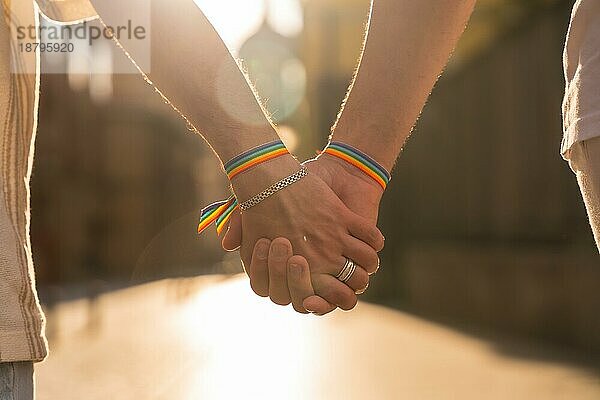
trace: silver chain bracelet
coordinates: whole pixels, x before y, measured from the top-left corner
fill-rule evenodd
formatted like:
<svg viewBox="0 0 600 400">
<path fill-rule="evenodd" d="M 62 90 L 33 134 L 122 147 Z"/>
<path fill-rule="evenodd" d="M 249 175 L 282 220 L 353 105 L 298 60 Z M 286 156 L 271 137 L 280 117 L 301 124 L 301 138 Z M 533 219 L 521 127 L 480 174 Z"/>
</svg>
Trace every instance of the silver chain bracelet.
<svg viewBox="0 0 600 400">
<path fill-rule="evenodd" d="M 260 193 L 243 202 L 239 206 L 241 211 L 246 211 L 251 208 L 257 205 L 269 197 L 281 190 L 297 182 L 308 175 L 308 171 L 306 167 L 302 166 L 297 172 L 283 179 L 272 185 Z"/>
</svg>

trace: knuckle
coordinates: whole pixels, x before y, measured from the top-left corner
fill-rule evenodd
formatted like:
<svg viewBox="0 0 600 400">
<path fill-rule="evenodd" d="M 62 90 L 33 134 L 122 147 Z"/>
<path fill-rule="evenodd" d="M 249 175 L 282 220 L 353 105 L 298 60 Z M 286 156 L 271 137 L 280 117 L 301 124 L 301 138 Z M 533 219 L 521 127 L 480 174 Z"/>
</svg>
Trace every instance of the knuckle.
<svg viewBox="0 0 600 400">
<path fill-rule="evenodd" d="M 367 237 L 373 242 L 375 242 L 378 238 L 379 237 L 378 233 L 377 228 L 373 226 L 370 226 L 366 229 L 367 233 Z"/>
<path fill-rule="evenodd" d="M 306 263 L 304 257 L 303 257 L 299 255 L 294 255 L 288 259 L 288 264 L 294 264 L 298 265 L 302 272 L 306 272 Z"/>
<path fill-rule="evenodd" d="M 269 270 L 271 275 L 274 279 L 278 279 L 280 280 L 284 278 L 286 278 L 287 275 L 286 266 L 282 264 L 277 263 L 277 264 L 272 265 Z"/>
<path fill-rule="evenodd" d="M 291 243 L 287 239 L 283 238 L 277 238 L 272 241 L 271 246 L 269 252 L 269 260 L 272 262 L 281 263 L 285 263 L 291 255 L 292 249 Z"/>
<path fill-rule="evenodd" d="M 359 233 L 367 239 L 371 236 L 372 230 L 370 229 L 371 227 L 367 222 L 361 219 L 357 224 L 357 229 Z"/>
<path fill-rule="evenodd" d="M 306 285 L 306 281 L 309 277 L 310 272 L 307 266 L 299 263 L 290 262 L 286 270 L 287 274 L 288 285 L 292 286 L 295 288 L 301 288 Z"/>
</svg>

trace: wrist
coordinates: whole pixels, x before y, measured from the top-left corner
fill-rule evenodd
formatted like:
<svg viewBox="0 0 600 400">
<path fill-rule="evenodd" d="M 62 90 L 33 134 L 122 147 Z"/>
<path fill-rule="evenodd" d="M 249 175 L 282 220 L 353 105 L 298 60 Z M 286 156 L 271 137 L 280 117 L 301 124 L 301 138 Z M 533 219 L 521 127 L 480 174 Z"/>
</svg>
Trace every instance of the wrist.
<svg viewBox="0 0 600 400">
<path fill-rule="evenodd" d="M 335 141 L 331 140 L 322 153 L 336 158 L 348 165 L 353 167 L 361 172 L 364 176 L 369 178 L 376 183 L 385 191 L 391 178 L 389 171 L 373 158 L 359 149 L 345 142 Z"/>
<path fill-rule="evenodd" d="M 371 187 L 376 192 L 382 194 L 385 192 L 380 185 L 362 171 L 354 166 L 343 160 L 326 153 L 322 153 L 318 158 L 319 162 L 327 164 L 327 169 L 329 176 L 328 178 L 333 182 L 336 177 L 343 176 L 349 177 L 367 185 L 366 187 Z"/>
<path fill-rule="evenodd" d="M 365 115 L 358 111 L 347 112 L 345 109 L 342 117 L 336 125 L 331 140 L 344 143 L 359 149 L 377 160 L 387 171 L 391 171 L 400 152 L 407 136 L 401 135 L 386 135 L 385 132 L 399 132 L 398 126 L 390 123 L 390 119 L 383 116 L 375 118 L 371 115 Z"/>
<path fill-rule="evenodd" d="M 239 202 L 242 202 L 255 195 L 279 180 L 299 170 L 301 164 L 290 154 L 267 161 L 259 165 L 244 173 L 239 175 L 232 179 L 231 184 L 233 190 Z"/>
</svg>

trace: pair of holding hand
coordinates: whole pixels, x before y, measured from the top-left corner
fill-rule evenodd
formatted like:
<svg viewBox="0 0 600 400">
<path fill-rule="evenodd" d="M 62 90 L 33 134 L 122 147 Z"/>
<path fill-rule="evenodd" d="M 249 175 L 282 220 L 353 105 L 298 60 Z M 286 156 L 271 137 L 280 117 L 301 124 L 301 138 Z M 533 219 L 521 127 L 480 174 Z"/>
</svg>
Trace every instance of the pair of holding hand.
<svg viewBox="0 0 600 400">
<path fill-rule="evenodd" d="M 259 296 L 270 297 L 273 302 L 280 305 L 292 304 L 295 310 L 301 313 L 311 312 L 318 315 L 323 315 L 337 309 L 351 310 L 357 303 L 357 297 L 368 288 L 370 275 L 379 269 L 378 253 L 384 247 L 384 237 L 376 226 L 379 204 L 387 181 L 383 185 L 361 169 L 361 165 L 351 158 L 345 159 L 325 152 L 318 157 L 303 164 L 309 174 L 271 194 L 241 213 L 238 206 L 231 213 L 229 228 L 222 238 L 223 248 L 230 251 L 240 248 L 241 257 L 252 288 Z M 300 165 L 288 152 L 265 161 L 258 160 L 246 171 L 235 175 L 231 181 L 236 197 L 241 200 L 252 199 L 257 193 L 256 187 L 277 181 L 301 169 Z M 367 161 L 360 154 L 375 164 L 372 159 L 356 150 L 363 161 Z"/>
</svg>

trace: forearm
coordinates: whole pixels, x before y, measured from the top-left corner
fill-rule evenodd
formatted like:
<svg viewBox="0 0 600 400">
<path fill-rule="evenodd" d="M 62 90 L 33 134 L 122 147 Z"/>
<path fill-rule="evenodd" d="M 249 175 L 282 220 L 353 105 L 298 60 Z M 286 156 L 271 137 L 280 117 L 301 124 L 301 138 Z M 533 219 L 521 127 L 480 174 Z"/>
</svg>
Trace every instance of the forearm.
<svg viewBox="0 0 600 400">
<path fill-rule="evenodd" d="M 367 38 L 358 71 L 334 131 L 333 138 L 361 149 L 375 158 L 390 170 L 419 115 L 435 83 L 464 29 L 474 6 L 476 0 L 373 0 Z"/>
<path fill-rule="evenodd" d="M 120 0 L 92 0 L 94 6 L 105 23 L 110 26 L 124 26 L 136 13 L 135 7 L 152 7 L 151 18 L 151 48 L 152 64 L 149 78 L 169 101 L 180 110 L 201 133 L 224 163 L 241 152 L 260 144 L 278 139 L 277 133 L 264 114 L 260 105 L 236 63 L 217 33 L 202 12 L 192 0 L 154 0 L 146 2 L 134 2 L 128 5 Z M 132 49 L 127 48 L 134 60 L 143 56 Z"/>
</svg>

